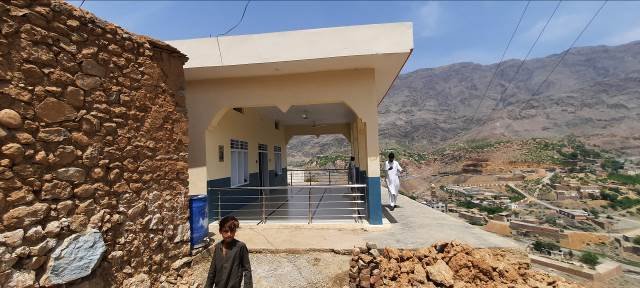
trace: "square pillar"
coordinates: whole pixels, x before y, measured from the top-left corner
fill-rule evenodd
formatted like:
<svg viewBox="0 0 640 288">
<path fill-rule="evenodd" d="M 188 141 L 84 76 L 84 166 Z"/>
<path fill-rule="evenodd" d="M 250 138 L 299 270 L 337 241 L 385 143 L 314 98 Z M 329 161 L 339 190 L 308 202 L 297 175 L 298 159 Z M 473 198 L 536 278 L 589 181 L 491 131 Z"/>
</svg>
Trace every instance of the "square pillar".
<svg viewBox="0 0 640 288">
<path fill-rule="evenodd" d="M 369 121 L 365 123 L 366 155 L 366 174 L 367 196 L 366 194 L 368 222 L 372 225 L 382 225 L 382 217 L 381 188 L 380 171 L 379 154 L 378 131 L 378 126 L 377 117 L 373 117 L 375 121 Z"/>
</svg>

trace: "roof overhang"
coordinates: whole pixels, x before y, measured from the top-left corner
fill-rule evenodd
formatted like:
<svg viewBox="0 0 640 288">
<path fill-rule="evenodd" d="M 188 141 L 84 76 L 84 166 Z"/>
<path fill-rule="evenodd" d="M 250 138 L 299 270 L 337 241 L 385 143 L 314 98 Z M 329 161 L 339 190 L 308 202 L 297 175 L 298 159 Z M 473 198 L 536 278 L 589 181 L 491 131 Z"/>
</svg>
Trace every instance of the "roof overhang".
<svg viewBox="0 0 640 288">
<path fill-rule="evenodd" d="M 378 24 L 304 30 L 249 35 L 229 36 L 169 41 L 168 42 L 190 58 L 184 67 L 186 81 L 193 81 L 211 79 L 265 76 L 357 69 L 375 69 L 375 94 L 380 102 L 401 70 L 413 49 L 413 38 L 412 25 L 409 21 L 400 23 Z"/>
</svg>

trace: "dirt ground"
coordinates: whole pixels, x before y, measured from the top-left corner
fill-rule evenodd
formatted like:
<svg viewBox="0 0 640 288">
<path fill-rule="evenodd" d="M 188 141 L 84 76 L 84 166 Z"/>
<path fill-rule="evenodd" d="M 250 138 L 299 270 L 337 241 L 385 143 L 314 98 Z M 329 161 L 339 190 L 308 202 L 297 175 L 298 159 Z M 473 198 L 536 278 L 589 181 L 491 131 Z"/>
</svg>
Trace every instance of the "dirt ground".
<svg viewBox="0 0 640 288">
<path fill-rule="evenodd" d="M 347 271 L 351 257 L 348 255 L 343 255 L 327 252 L 309 252 L 304 254 L 274 253 L 251 253 L 250 258 L 252 269 L 254 287 L 264 288 L 289 287 L 308 287 L 312 288 L 319 287 L 341 287 L 348 286 L 348 280 Z M 193 275 L 196 279 L 201 279 L 201 283 L 199 287 L 203 287 L 208 271 L 210 259 L 206 259 L 197 263 L 192 267 Z"/>
</svg>

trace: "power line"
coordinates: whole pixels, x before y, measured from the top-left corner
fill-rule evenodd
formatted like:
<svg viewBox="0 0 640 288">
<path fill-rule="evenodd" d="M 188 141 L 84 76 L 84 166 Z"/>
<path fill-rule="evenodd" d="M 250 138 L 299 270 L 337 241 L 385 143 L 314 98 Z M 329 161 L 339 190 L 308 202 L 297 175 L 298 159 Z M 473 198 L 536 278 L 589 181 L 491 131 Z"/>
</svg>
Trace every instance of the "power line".
<svg viewBox="0 0 640 288">
<path fill-rule="evenodd" d="M 513 76 L 501 94 L 498 100 L 495 104 L 493 109 L 497 108 L 500 103 L 501 103 L 504 96 L 510 87 L 517 76 L 519 72 L 524 65 L 530 54 L 545 31 L 548 25 L 553 17 L 556 13 L 559 7 L 563 0 L 559 0 L 553 12 L 547 20 L 537 37 L 529 49 L 527 53 L 521 62 Z"/>
<path fill-rule="evenodd" d="M 531 96 L 535 96 L 539 91 L 545 82 L 549 79 L 551 75 L 557 68 L 566 56 L 574 46 L 577 42 L 593 21 L 604 7 L 607 4 L 608 0 L 605 0 L 601 6 L 599 8 L 581 31 L 574 40 L 566 51 L 564 51 L 560 58 L 556 63 L 553 68 L 543 81 L 540 83 L 534 92 Z"/>
<path fill-rule="evenodd" d="M 218 36 L 223 36 L 231 32 L 232 31 L 241 24 L 243 20 L 247 10 L 248 6 L 251 1 L 249 1 L 251 0 L 247 1 L 244 7 L 242 15 L 238 22 L 233 26 L 230 28 L 225 32 L 221 34 L 216 35 Z"/>
<path fill-rule="evenodd" d="M 82 0 L 81 5 L 80 3 L 79 8 L 81 8 L 85 2 L 85 0 Z"/>
<path fill-rule="evenodd" d="M 517 24 L 511 35 L 498 63 L 498 64 L 482 96 L 480 101 L 476 107 L 476 108 L 471 119 L 473 124 L 473 120 L 474 121 L 480 106 L 481 106 L 485 99 L 490 87 L 492 84 L 501 66 L 505 56 L 513 40 L 516 33 L 517 32 L 525 14 L 529 6 L 531 1 L 529 0 L 526 4 L 521 14 Z"/>
<path fill-rule="evenodd" d="M 245 16 L 248 7 L 251 0 L 250 0 L 248 1 L 247 1 L 244 7 L 243 12 L 238 22 L 226 31 L 226 32 L 216 35 L 216 39 L 221 65 L 223 65 L 223 60 L 219 39 L 219 37 L 228 34 L 241 24 Z"/>
</svg>

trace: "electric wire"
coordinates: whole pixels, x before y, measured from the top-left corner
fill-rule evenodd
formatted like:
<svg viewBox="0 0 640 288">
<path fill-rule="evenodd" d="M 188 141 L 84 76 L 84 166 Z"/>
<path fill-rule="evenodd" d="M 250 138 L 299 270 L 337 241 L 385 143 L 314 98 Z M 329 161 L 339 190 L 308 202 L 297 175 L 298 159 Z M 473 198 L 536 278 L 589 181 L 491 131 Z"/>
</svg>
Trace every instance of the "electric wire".
<svg viewBox="0 0 640 288">
<path fill-rule="evenodd" d="M 248 0 L 245 5 L 241 16 L 238 22 L 227 30 L 226 32 L 216 35 L 216 39 L 219 55 L 221 65 L 224 65 L 221 49 L 219 39 L 220 36 L 224 36 L 231 32 L 236 28 L 242 23 L 246 13 L 248 7 L 251 0 Z"/>
<path fill-rule="evenodd" d="M 522 11 L 519 19 L 515 28 L 512 33 L 502 54 L 496 68 L 493 73 L 487 86 L 485 89 L 480 101 L 476 107 L 472 117 L 471 116 L 471 120 L 472 124 L 480 107 L 484 101 L 491 86 L 494 81 L 497 74 L 502 65 L 507 52 L 518 30 L 531 1 L 529 0 L 526 4 Z"/>
<path fill-rule="evenodd" d="M 603 3 L 590 19 L 585 26 L 573 41 L 567 50 L 564 51 L 560 58 L 556 63 L 552 69 L 547 75 L 543 81 L 539 84 L 534 92 L 531 96 L 535 96 L 539 91 L 545 82 L 549 79 L 552 74 L 558 67 L 566 56 L 574 46 L 593 21 L 604 7 L 607 4 L 608 0 L 605 0 Z"/>
<path fill-rule="evenodd" d="M 544 33 L 549 23 L 556 13 L 559 7 L 563 0 L 559 0 L 553 12 L 547 20 L 537 37 L 529 49 L 527 53 L 521 62 L 513 76 L 505 88 L 496 102 L 492 111 L 500 105 L 503 100 L 504 96 L 508 90 L 526 62 L 526 61 L 535 47 L 537 43 Z"/>
</svg>

